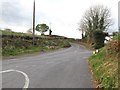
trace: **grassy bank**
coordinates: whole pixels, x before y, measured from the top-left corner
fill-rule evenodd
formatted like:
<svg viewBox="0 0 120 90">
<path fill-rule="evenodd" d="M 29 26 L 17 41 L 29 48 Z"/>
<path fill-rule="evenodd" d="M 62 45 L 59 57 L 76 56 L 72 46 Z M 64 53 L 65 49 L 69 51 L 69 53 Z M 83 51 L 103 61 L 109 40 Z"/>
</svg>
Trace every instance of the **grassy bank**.
<svg viewBox="0 0 120 90">
<path fill-rule="evenodd" d="M 112 41 L 109 42 L 105 47 L 101 48 L 99 53 L 90 57 L 89 60 L 90 65 L 92 70 L 95 83 L 97 88 L 110 88 L 108 89 L 118 88 L 118 61 L 120 50 L 119 46 L 120 40 L 120 34 L 119 34 L 115 36 Z"/>
<path fill-rule="evenodd" d="M 35 37 L 35 45 L 33 45 L 32 39 L 32 35 L 30 35 L 23 33 L 8 32 L 2 31 L 2 54 L 3 58 L 5 57 L 9 57 L 14 56 L 27 54 L 37 52 L 45 52 L 52 51 L 57 49 L 69 47 L 71 46 L 69 42 L 70 40 L 70 39 L 62 37 L 59 37 L 59 38 L 56 36 L 51 37 L 47 36 L 44 37 L 38 36 Z"/>
<path fill-rule="evenodd" d="M 52 40 L 46 40 L 48 39 L 42 40 L 41 38 L 40 43 L 38 43 L 38 44 L 33 46 L 32 44 L 32 40 L 28 40 L 20 41 L 22 40 L 16 41 L 14 41 L 14 42 L 10 40 L 11 43 L 7 42 L 10 44 L 5 45 L 4 44 L 6 43 L 3 41 L 4 42 L 3 45 L 5 46 L 1 46 L 3 47 L 2 50 L 2 55 L 5 56 L 9 56 L 14 55 L 12 56 L 16 55 L 28 53 L 36 52 L 49 51 L 61 48 L 70 47 L 70 45 L 69 40 L 62 40 L 58 39 Z"/>
<path fill-rule="evenodd" d="M 39 46 L 41 45 L 37 46 L 33 46 L 26 48 L 17 48 L 13 47 L 5 49 L 2 50 L 2 57 L 4 58 L 8 58 L 6 57 L 10 58 L 9 57 L 22 55 L 35 53 L 38 52 L 47 52 L 56 50 L 62 48 L 70 47 L 70 43 L 69 45 L 68 41 L 64 41 L 60 42 L 63 43 L 56 46 L 52 45 L 53 46 L 48 45 L 44 46 L 43 45 Z M 52 42 L 54 42 L 53 40 Z M 56 41 L 55 43 L 57 43 Z"/>
</svg>

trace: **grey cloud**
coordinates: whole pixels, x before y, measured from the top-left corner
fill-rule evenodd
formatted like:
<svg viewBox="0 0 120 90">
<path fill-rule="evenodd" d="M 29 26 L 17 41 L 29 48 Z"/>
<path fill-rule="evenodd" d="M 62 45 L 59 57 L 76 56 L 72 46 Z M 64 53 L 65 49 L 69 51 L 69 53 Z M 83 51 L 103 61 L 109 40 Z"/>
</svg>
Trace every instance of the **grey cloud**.
<svg viewBox="0 0 120 90">
<path fill-rule="evenodd" d="M 14 1 L 12 1 L 10 0 L 6 2 L 2 2 L 2 10 L 1 8 L 2 12 L 1 16 L 4 22 L 9 23 L 20 24 L 21 25 L 25 23 L 28 24 L 30 24 L 31 18 L 29 14 L 29 16 L 25 15 L 24 14 L 25 11 L 24 10 L 22 7 L 22 6 L 19 2 L 19 1 L 12 0 Z"/>
</svg>

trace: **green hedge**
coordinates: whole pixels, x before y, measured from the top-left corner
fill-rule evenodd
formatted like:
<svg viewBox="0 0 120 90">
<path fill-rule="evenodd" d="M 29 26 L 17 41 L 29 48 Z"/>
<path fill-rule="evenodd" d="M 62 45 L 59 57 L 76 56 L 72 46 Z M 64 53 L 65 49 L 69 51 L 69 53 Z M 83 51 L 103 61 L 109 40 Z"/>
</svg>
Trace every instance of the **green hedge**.
<svg viewBox="0 0 120 90">
<path fill-rule="evenodd" d="M 97 32 L 96 30 L 93 34 L 94 42 L 94 46 L 92 46 L 96 49 L 102 48 L 104 46 L 105 34 L 105 33 L 99 30 Z"/>
</svg>

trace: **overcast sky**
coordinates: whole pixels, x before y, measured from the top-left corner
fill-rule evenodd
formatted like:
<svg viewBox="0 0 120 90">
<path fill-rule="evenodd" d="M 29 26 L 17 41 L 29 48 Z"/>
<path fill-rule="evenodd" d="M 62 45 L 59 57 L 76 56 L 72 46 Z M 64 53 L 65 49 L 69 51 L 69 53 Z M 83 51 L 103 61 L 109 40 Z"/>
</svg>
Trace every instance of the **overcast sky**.
<svg viewBox="0 0 120 90">
<path fill-rule="evenodd" d="M 118 7 L 118 27 L 120 27 L 120 2 L 119 0 Z M 120 30 L 119 31 L 120 33 Z"/>
<path fill-rule="evenodd" d="M 36 25 L 41 23 L 45 23 L 49 25 L 51 22 L 51 28 L 53 32 L 53 34 L 65 36 L 75 38 L 81 38 L 81 34 L 78 30 L 78 23 L 79 23 L 81 18 L 86 10 L 89 9 L 90 6 L 97 5 L 102 5 L 106 6 L 111 9 L 111 14 L 114 22 L 114 26 L 108 31 L 113 31 L 117 30 L 118 26 L 118 1 L 120 0 L 36 0 Z M 32 18 L 33 4 L 33 0 L 0 0 L 0 21 L 0 28 L 9 28 L 13 30 L 14 31 L 21 32 L 25 32 L 30 28 L 32 28 Z"/>
</svg>

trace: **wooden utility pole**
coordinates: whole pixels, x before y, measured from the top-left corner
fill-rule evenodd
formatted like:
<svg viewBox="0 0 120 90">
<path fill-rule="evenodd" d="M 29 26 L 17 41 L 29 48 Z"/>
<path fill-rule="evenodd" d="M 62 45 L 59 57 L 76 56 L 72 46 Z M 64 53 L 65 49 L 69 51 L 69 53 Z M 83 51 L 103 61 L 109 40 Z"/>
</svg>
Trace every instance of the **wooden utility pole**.
<svg viewBox="0 0 120 90">
<path fill-rule="evenodd" d="M 120 0 L 118 3 L 118 32 L 120 32 Z"/>
<path fill-rule="evenodd" d="M 33 46 L 35 43 L 35 0 L 34 0 L 33 7 Z"/>
</svg>

